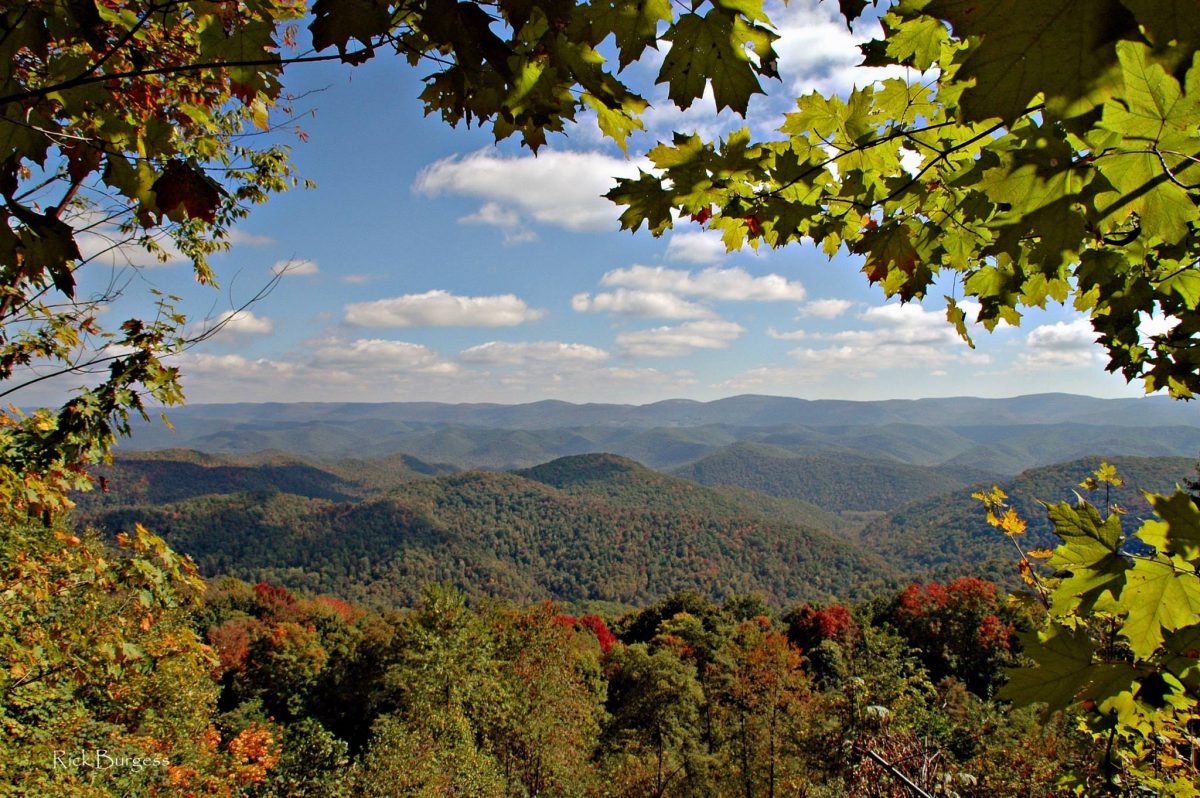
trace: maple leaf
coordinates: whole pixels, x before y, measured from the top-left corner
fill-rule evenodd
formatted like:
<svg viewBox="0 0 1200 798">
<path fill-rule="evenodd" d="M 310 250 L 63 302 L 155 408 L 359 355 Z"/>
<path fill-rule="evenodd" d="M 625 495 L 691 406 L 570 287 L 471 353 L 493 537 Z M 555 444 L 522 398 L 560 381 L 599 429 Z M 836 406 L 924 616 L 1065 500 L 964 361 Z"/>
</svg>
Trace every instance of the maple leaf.
<svg viewBox="0 0 1200 798">
<path fill-rule="evenodd" d="M 225 192 L 220 185 L 200 169 L 180 160 L 172 160 L 167 164 L 162 173 L 151 186 L 160 217 L 164 214 L 173 221 L 182 221 L 185 217 L 198 219 L 211 224 L 216 221 L 216 213 Z"/>
</svg>

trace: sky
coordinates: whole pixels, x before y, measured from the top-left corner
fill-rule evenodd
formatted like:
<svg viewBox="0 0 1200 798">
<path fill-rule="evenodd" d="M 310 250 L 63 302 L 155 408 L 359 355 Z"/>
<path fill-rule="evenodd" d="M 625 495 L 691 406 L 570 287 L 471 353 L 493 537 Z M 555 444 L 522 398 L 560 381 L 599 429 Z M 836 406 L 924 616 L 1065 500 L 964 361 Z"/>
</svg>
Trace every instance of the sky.
<svg viewBox="0 0 1200 798">
<path fill-rule="evenodd" d="M 223 319 L 284 270 L 273 291 L 227 322 L 220 332 L 177 358 L 189 402 L 364 401 L 526 402 L 550 398 L 578 402 L 642 403 L 680 397 L 706 400 L 746 393 L 860 400 L 962 395 L 1001 396 L 1057 391 L 1103 396 L 1138 396 L 1143 390 L 1103 371 L 1103 356 L 1084 317 L 1059 306 L 1028 312 L 1021 326 L 977 333 L 972 351 L 945 321 L 943 296 L 954 286 L 936 286 L 924 303 L 889 302 L 860 272 L 861 260 L 842 253 L 831 260 L 811 245 L 728 253 L 716 237 L 685 220 L 661 238 L 619 231 L 619 208 L 601 197 L 616 177 L 636 175 L 641 153 L 676 130 L 714 136 L 748 124 L 756 137 L 770 137 L 798 96 L 814 90 L 841 93 L 890 73 L 858 67 L 857 43 L 878 33 L 874 21 L 847 30 L 833 3 L 797 0 L 773 9 L 783 78 L 752 102 L 748 119 L 715 112 L 710 98 L 681 113 L 666 101 L 663 87 L 650 88 L 647 131 L 632 139 L 629 159 L 601 136 L 588 116 L 534 155 L 512 140 L 496 145 L 487 130 L 452 128 L 424 116 L 418 99 L 422 73 L 399 58 L 380 55 L 363 66 L 304 65 L 286 76 L 307 141 L 292 139 L 294 165 L 318 187 L 275 196 L 235 229 L 233 249 L 214 258 L 220 290 L 195 285 L 188 263 L 177 259 L 158 266 L 140 257 L 112 314 L 145 313 L 148 287 L 180 295 L 194 332 Z M 61 383 L 30 388 L 20 401 L 54 402 Z M 631 78 L 655 74 L 659 54 L 650 53 Z M 98 291 L 110 275 L 98 268 L 80 287 Z"/>
</svg>

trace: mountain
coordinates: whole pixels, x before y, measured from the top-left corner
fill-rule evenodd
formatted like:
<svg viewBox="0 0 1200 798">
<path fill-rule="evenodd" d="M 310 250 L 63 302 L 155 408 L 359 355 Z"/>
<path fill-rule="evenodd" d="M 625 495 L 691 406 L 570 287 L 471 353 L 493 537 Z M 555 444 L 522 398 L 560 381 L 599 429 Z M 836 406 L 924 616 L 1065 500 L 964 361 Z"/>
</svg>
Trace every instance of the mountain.
<svg viewBox="0 0 1200 798">
<path fill-rule="evenodd" d="M 975 475 L 1006 474 L 1099 452 L 1140 456 L 1193 456 L 1200 451 L 1200 407 L 1161 398 L 1104 400 L 1058 393 L 1005 399 L 962 398 L 874 402 L 810 401 L 780 397 L 744 396 L 709 402 L 675 400 L 640 406 L 542 402 L 525 405 L 407 403 L 194 405 L 171 411 L 174 432 L 160 425 L 140 425 L 123 449 L 188 448 L 206 452 L 248 455 L 261 450 L 279 450 L 324 460 L 385 457 L 402 452 L 428 462 L 448 463 L 457 467 L 503 470 L 528 467 L 560 457 L 602 451 L 617 453 L 658 469 L 672 469 L 706 458 L 735 443 L 758 443 L 806 455 L 840 452 L 920 466 L 951 466 L 956 473 L 970 468 Z"/>
<path fill-rule="evenodd" d="M 205 575 L 224 574 L 339 595 L 377 605 L 399 605 L 415 599 L 423 583 L 450 580 L 476 597 L 491 595 L 524 602 L 546 599 L 638 603 L 687 587 L 719 599 L 732 593 L 758 592 L 776 603 L 861 594 L 893 581 L 892 569 L 881 560 L 830 534 L 768 514 L 757 514 L 727 495 L 611 455 L 586 455 L 557 460 L 519 473 L 470 472 L 417 479 L 400 485 L 384 497 L 351 502 L 272 491 L 198 496 L 165 504 L 91 508 L 81 516 L 104 530 L 118 530 L 140 521 L 196 560 Z"/>
<path fill-rule="evenodd" d="M 923 426 L 1042 424 L 1072 423 L 1125 426 L 1200 425 L 1200 408 L 1159 396 L 1130 399 L 1104 399 L 1066 394 L 1042 394 L 998 399 L 963 397 L 909 400 L 853 401 L 746 395 L 712 401 L 670 400 L 643 405 L 577 404 L 551 400 L 517 405 L 482 404 L 404 403 L 290 403 L 192 405 L 169 411 L 173 422 L 184 434 L 195 435 L 201 425 L 285 427 L 307 424 L 355 425 L 363 422 L 418 426 L 457 425 L 511 429 L 539 429 L 596 426 L 654 427 L 717 424 L 736 426 L 767 426 L 790 424 L 817 427 L 856 425 L 912 424 Z"/>
<path fill-rule="evenodd" d="M 938 579 L 967 574 L 990 577 L 1012 585 L 1016 575 L 1015 564 L 1019 558 L 1011 540 L 987 524 L 982 506 L 967 489 L 911 502 L 866 525 L 857 536 L 863 547 L 875 552 L 886 552 L 889 560 L 900 569 L 926 573 Z M 1078 485 L 1097 468 L 1103 458 L 1094 457 L 1029 470 L 998 484 L 1009 496 L 1008 502 L 1029 525 L 1019 543 L 1026 551 L 1058 545 L 1042 503 L 1075 502 L 1081 494 L 1100 507 L 1106 503 L 1103 491 L 1091 496 Z M 1168 493 L 1192 474 L 1194 460 L 1187 458 L 1154 458 L 1114 457 L 1105 459 L 1114 464 L 1126 484 L 1112 490 L 1110 501 L 1126 508 L 1125 530 L 1132 531 L 1151 513 L 1141 491 Z M 978 488 L 992 487 L 987 482 Z"/>
<path fill-rule="evenodd" d="M 978 470 L 949 470 L 911 465 L 893 460 L 869 458 L 853 452 L 829 452 L 808 455 L 795 453 L 778 447 L 742 443 L 732 445 L 687 466 L 673 469 L 672 473 L 706 485 L 731 485 L 761 491 L 774 496 L 802 500 L 829 511 L 857 511 L 890 510 L 915 499 L 935 496 L 962 488 L 987 476 Z"/>
<path fill-rule="evenodd" d="M 212 455 L 192 450 L 177 449 L 151 452 L 119 452 L 111 464 L 96 467 L 93 474 L 100 479 L 101 489 L 78 494 L 74 498 L 82 511 L 102 507 L 165 504 L 202 496 L 241 493 L 284 493 L 307 498 L 334 501 L 354 501 L 386 491 L 412 479 L 456 472 L 456 468 L 442 464 L 430 464 L 408 455 L 400 455 L 372 460 L 346 460 L 320 464 L 285 452 L 261 452 L 244 456 Z"/>
</svg>

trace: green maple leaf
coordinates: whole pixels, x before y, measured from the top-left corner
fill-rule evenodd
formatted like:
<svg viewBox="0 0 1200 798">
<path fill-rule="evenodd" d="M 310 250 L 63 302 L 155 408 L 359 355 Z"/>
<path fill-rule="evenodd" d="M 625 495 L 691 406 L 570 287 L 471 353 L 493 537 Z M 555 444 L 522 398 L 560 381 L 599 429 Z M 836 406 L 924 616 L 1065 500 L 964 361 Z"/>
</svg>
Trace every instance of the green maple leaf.
<svg viewBox="0 0 1200 798">
<path fill-rule="evenodd" d="M 1153 546 L 1162 554 L 1180 556 L 1189 561 L 1200 559 L 1200 511 L 1189 494 L 1179 490 L 1171 496 L 1151 495 L 1147 497 L 1161 521 L 1147 521 L 1136 535 L 1146 543 Z"/>
<path fill-rule="evenodd" d="M 620 214 L 621 228 L 636 231 L 644 221 L 652 233 L 658 235 L 671 227 L 673 204 L 671 194 L 664 190 L 660 179 L 639 169 L 639 177 L 635 179 L 618 179 L 617 186 L 604 195 L 616 204 L 629 206 Z"/>
<path fill-rule="evenodd" d="M 1165 656 L 1161 665 L 1167 672 L 1173 674 L 1194 693 L 1200 690 L 1200 622 L 1166 636 L 1164 644 Z"/>
<path fill-rule="evenodd" d="M 356 39 L 364 45 L 369 45 L 373 38 L 387 32 L 391 22 L 391 15 L 386 4 L 375 0 L 317 0 L 312 7 L 314 18 L 309 28 L 312 35 L 314 48 L 319 51 L 333 45 L 340 53 L 345 54 L 350 39 Z"/>
<path fill-rule="evenodd" d="M 1124 88 L 1119 98 L 1105 102 L 1100 127 L 1118 134 L 1127 140 L 1150 142 L 1164 149 L 1195 149 L 1199 142 L 1195 133 L 1200 117 L 1200 97 L 1185 95 L 1178 82 L 1159 65 L 1150 60 L 1150 50 L 1142 43 L 1123 41 L 1116 45 Z"/>
<path fill-rule="evenodd" d="M 1125 226 L 1135 213 L 1142 232 L 1145 236 L 1170 244 L 1182 241 L 1189 235 L 1189 223 L 1200 221 L 1200 212 L 1186 189 L 1173 182 L 1157 154 L 1144 151 L 1118 151 L 1096 160 L 1096 168 L 1108 181 L 1114 190 L 1097 194 L 1096 207 L 1109 226 L 1120 227 Z"/>
<path fill-rule="evenodd" d="M 898 271 L 906 275 L 913 275 L 918 263 L 918 253 L 914 244 L 911 230 L 905 224 L 891 223 L 878 227 L 871 227 L 864 231 L 858 241 L 850 245 L 850 250 L 856 254 L 866 255 L 866 261 L 862 270 L 867 275 L 869 282 L 886 282 L 888 277 Z"/>
<path fill-rule="evenodd" d="M 1126 585 L 1117 604 L 1118 609 L 1126 609 L 1128 614 L 1119 634 L 1128 641 L 1133 654 L 1140 660 L 1147 660 L 1159 649 L 1164 639 L 1164 633 L 1195 625 L 1200 617 L 1200 578 L 1179 558 L 1157 558 L 1153 560 L 1137 560 L 1132 570 L 1126 574 Z"/>
<path fill-rule="evenodd" d="M 1182 270 L 1162 281 L 1157 284 L 1156 289 L 1163 294 L 1172 293 L 1176 294 L 1190 307 L 1200 306 L 1200 273 L 1190 270 Z"/>
<path fill-rule="evenodd" d="M 1120 551 L 1123 540 L 1119 515 L 1113 514 L 1102 520 L 1095 507 L 1086 502 L 1074 507 L 1064 502 L 1047 508 L 1056 533 L 1063 541 L 1048 562 L 1048 566 L 1064 574 L 1052 596 L 1052 615 L 1063 615 L 1082 610 L 1087 612 L 1100 607 L 1107 608 L 1121 592 L 1130 565 Z"/>
<path fill-rule="evenodd" d="M 1194 44 L 1200 40 L 1200 20 L 1194 0 L 1122 0 L 1122 4 L 1134 13 L 1156 45 L 1164 45 L 1173 39 Z"/>
<path fill-rule="evenodd" d="M 727 107 L 744 116 L 751 95 L 764 93 L 745 51 L 736 46 L 735 17 L 715 7 L 703 17 L 692 13 L 682 15 L 664 37 L 672 41 L 672 45 L 663 62 L 656 83 L 668 83 L 668 97 L 683 110 L 703 95 L 707 83 L 711 82 L 718 111 Z"/>
<path fill-rule="evenodd" d="M 669 22 L 672 16 L 670 0 L 638 0 L 631 2 L 624 0 L 612 0 L 603 4 L 596 3 L 591 6 L 596 16 L 596 23 L 613 31 L 618 51 L 618 62 L 622 70 L 639 59 L 647 48 L 655 46 L 657 39 L 657 29 L 660 22 Z"/>
<path fill-rule="evenodd" d="M 1086 629 L 1071 630 L 1056 624 L 1045 632 L 1021 635 L 1025 654 L 1037 662 L 1037 668 L 1021 668 L 1008 671 L 1009 681 L 998 693 L 998 698 L 1021 704 L 1045 703 L 1047 712 L 1062 710 L 1084 697 L 1102 698 L 1114 695 L 1130 687 L 1137 672 L 1125 666 L 1093 662 L 1095 647 L 1088 637 Z"/>
<path fill-rule="evenodd" d="M 1126 31 L 1136 35 L 1136 25 L 1129 11 L 1116 0 L 1043 0 L 1034 3 L 1023 0 L 932 0 L 921 11 L 949 22 L 958 38 L 977 37 L 963 58 L 957 78 L 976 82 L 962 94 L 961 109 L 966 120 L 977 121 L 998 117 L 1010 122 L 1024 115 L 1033 99 L 1041 94 L 1049 104 L 1072 116 L 1099 104 L 1111 89 L 1106 79 L 1115 61 L 1113 45 Z"/>
<path fill-rule="evenodd" d="M 884 17 L 883 24 L 890 30 L 886 43 L 886 54 L 901 64 L 910 64 L 922 72 L 928 70 L 940 57 L 942 45 L 949 41 L 949 35 L 942 21 L 926 16 L 913 19 L 903 19 L 894 13 Z"/>
</svg>

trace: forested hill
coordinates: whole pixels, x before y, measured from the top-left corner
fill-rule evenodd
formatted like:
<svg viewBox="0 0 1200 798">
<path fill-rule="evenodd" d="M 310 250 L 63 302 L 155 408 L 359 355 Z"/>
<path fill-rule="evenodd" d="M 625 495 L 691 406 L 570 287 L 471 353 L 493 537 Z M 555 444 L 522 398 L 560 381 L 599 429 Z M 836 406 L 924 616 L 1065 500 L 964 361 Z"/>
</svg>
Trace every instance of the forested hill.
<svg viewBox="0 0 1200 798">
<path fill-rule="evenodd" d="M 93 508 L 84 518 L 112 531 L 140 521 L 196 560 L 205 574 L 224 574 L 336 594 L 377 605 L 397 605 L 414 601 L 424 583 L 449 580 L 477 596 L 490 595 L 525 602 L 550 598 L 571 602 L 639 603 L 686 587 L 715 598 L 754 591 L 777 603 L 859 595 L 893 582 L 891 569 L 881 559 L 827 533 L 759 515 L 726 494 L 646 469 L 635 462 L 608 455 L 588 455 L 550 463 L 520 474 L 473 472 L 420 479 L 402 484 L 385 497 L 355 503 L 272 492 L 201 496 L 167 504 Z"/>
<path fill-rule="evenodd" d="M 268 451 L 242 456 L 213 455 L 191 450 L 176 449 L 151 452 L 119 453 L 111 464 L 94 467 L 93 472 L 99 479 L 100 489 L 78 494 L 74 499 L 82 509 L 128 505 L 158 505 L 207 495 L 249 492 L 280 492 L 302 497 L 340 501 L 354 501 L 384 492 L 415 478 L 452 473 L 458 470 L 452 466 L 427 463 L 409 455 L 396 455 L 384 458 L 348 460 L 320 463 L 289 453 Z"/>
<path fill-rule="evenodd" d="M 785 449 L 757 444 L 738 444 L 723 449 L 694 463 L 672 470 L 676 474 L 705 485 L 731 485 L 760 491 L 779 497 L 799 499 L 829 510 L 880 511 L 893 509 L 912 500 L 944 494 L 997 476 L 978 469 L 918 466 L 887 459 L 871 458 L 852 452 L 794 453 Z"/>
<path fill-rule="evenodd" d="M 987 525 L 981 504 L 970 496 L 971 490 L 958 490 L 940 496 L 916 500 L 867 525 L 858 536 L 865 548 L 888 553 L 889 560 L 901 569 L 934 577 L 959 575 L 970 569 L 972 573 L 1011 583 L 1015 575 L 1016 550 L 1006 537 Z M 1099 466 L 1100 456 L 1034 469 L 998 483 L 1009 496 L 1008 502 L 1029 524 L 1021 543 L 1025 550 L 1052 547 L 1059 542 L 1053 538 L 1045 507 L 1040 503 L 1075 502 L 1080 494 L 1102 507 L 1106 500 L 1103 492 L 1089 494 L 1079 484 Z M 1110 457 L 1125 485 L 1113 489 L 1109 500 L 1127 510 L 1124 522 L 1126 533 L 1137 528 L 1150 511 L 1141 491 L 1168 493 L 1195 474 L 1192 458 L 1156 458 Z"/>
</svg>

